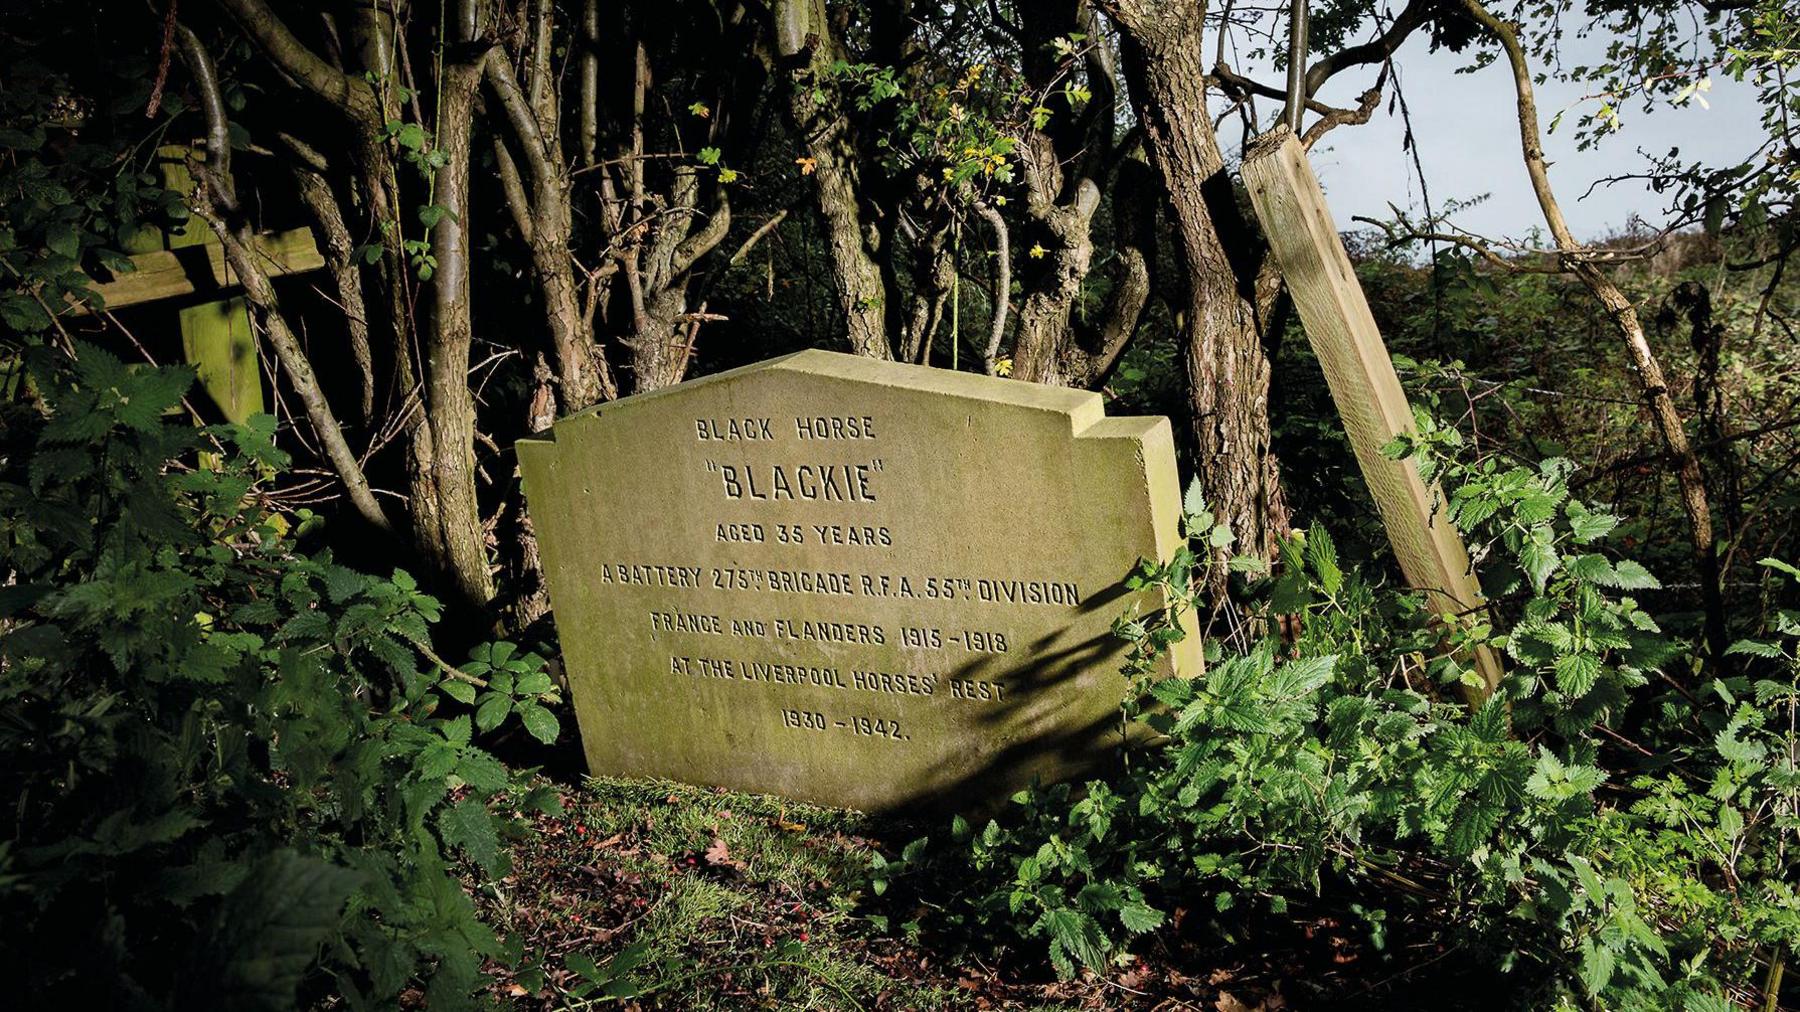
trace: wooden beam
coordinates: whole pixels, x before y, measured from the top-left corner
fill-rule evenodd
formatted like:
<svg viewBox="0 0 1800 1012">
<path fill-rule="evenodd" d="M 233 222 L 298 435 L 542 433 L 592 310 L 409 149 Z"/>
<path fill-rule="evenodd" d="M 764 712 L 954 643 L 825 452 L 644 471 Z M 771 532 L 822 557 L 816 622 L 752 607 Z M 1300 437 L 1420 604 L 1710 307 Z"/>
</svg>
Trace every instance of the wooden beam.
<svg viewBox="0 0 1800 1012">
<path fill-rule="evenodd" d="M 95 279 L 94 288 L 104 299 L 105 308 L 113 309 L 201 292 L 222 291 L 236 287 L 238 282 L 225 261 L 222 247 L 214 243 L 142 253 L 129 257 L 137 268 L 106 281 Z M 309 228 L 297 228 L 258 237 L 258 254 L 264 259 L 271 277 L 317 270 L 325 263 Z M 87 312 L 87 306 L 77 304 L 75 313 Z"/>
<path fill-rule="evenodd" d="M 1396 436 L 1413 431 L 1413 414 L 1306 154 L 1291 132 L 1285 126 L 1253 143 L 1241 166 L 1245 184 L 1312 346 L 1323 367 L 1335 403 L 1404 574 L 1413 587 L 1426 591 L 1433 609 L 1446 617 L 1466 616 L 1484 607 L 1484 600 L 1459 533 L 1443 518 L 1441 490 L 1423 481 L 1413 460 L 1394 461 L 1381 452 Z M 1497 654 L 1482 646 L 1471 660 L 1484 685 L 1468 694 L 1473 703 L 1485 698 L 1498 684 L 1503 672 Z"/>
</svg>

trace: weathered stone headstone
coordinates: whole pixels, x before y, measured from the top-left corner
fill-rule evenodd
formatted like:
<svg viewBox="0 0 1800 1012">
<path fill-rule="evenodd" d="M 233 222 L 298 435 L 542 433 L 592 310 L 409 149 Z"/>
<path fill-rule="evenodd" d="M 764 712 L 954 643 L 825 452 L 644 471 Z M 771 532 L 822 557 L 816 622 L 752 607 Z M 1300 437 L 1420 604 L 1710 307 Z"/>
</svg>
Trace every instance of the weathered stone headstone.
<svg viewBox="0 0 1800 1012">
<path fill-rule="evenodd" d="M 518 449 L 587 758 L 594 773 L 668 777 L 869 810 L 919 806 L 977 807 L 1040 777 L 1047 781 L 1084 771 L 1119 744 L 1122 643 L 1111 634 L 1112 621 L 1133 603 L 1120 582 L 1140 557 L 1166 558 L 1177 547 L 1179 496 L 1170 426 L 1165 418 L 1107 418 L 1096 394 L 811 350 L 601 406 L 559 421 L 552 440 L 521 440 Z M 1197 667 L 1190 639 L 1174 661 L 1177 671 Z"/>
</svg>

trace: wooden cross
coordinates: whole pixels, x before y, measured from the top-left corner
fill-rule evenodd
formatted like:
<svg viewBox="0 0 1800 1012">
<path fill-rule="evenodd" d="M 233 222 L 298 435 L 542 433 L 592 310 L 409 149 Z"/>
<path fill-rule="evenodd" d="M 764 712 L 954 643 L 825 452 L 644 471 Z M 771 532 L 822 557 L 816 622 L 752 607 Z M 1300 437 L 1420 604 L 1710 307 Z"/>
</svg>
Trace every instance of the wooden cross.
<svg viewBox="0 0 1800 1012">
<path fill-rule="evenodd" d="M 195 216 L 180 229 L 169 233 L 145 228 L 126 245 L 135 269 L 91 286 L 101 295 L 108 310 L 214 291 L 228 297 L 182 307 L 178 312 L 185 361 L 194 366 L 200 383 L 228 421 L 239 422 L 265 410 L 261 385 L 258 346 L 243 296 L 226 294 L 240 283 L 228 266 L 216 235 Z M 299 228 L 257 237 L 257 251 L 271 277 L 323 268 L 324 260 L 309 229 Z M 171 146 L 157 150 L 164 188 L 185 194 L 192 193 L 193 181 L 186 164 L 187 147 Z M 87 312 L 86 304 L 76 304 L 75 313 Z"/>
</svg>

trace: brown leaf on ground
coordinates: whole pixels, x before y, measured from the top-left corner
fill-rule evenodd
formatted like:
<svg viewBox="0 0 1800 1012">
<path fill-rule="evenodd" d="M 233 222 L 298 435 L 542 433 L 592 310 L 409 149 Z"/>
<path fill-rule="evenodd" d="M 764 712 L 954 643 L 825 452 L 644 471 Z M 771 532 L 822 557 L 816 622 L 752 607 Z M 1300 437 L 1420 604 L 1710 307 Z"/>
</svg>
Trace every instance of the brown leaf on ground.
<svg viewBox="0 0 1800 1012">
<path fill-rule="evenodd" d="M 722 838 L 716 837 L 704 852 L 704 860 L 710 865 L 740 870 L 744 867 L 742 863 L 732 858 L 727 845 Z"/>
<path fill-rule="evenodd" d="M 1221 991 L 1215 1003 L 1215 1009 L 1219 1012 L 1256 1012 L 1260 1006 L 1254 1008 L 1244 1003 L 1229 992 Z"/>
</svg>

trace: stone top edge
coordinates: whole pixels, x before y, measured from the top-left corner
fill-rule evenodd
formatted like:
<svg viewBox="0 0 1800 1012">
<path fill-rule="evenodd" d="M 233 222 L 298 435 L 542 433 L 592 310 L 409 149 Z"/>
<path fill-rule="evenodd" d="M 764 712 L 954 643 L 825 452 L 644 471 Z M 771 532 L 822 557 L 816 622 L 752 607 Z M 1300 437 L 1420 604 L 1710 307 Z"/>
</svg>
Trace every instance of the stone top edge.
<svg viewBox="0 0 1800 1012">
<path fill-rule="evenodd" d="M 1165 416 L 1106 416 L 1103 398 L 1096 392 L 1032 383 L 818 349 L 809 349 L 716 373 L 673 386 L 591 406 L 559 420 L 519 442 L 554 442 L 556 427 L 576 419 L 616 412 L 711 385 L 725 383 L 758 373 L 779 371 L 804 373 L 831 378 L 870 383 L 900 385 L 912 390 L 1027 409 L 1059 413 L 1069 417 L 1072 436 L 1095 435 L 1119 436 L 1131 431 L 1150 432 L 1158 424 L 1169 424 Z M 1115 423 L 1128 423 L 1123 430 Z M 1094 429 L 1103 424 L 1105 432 Z"/>
</svg>

